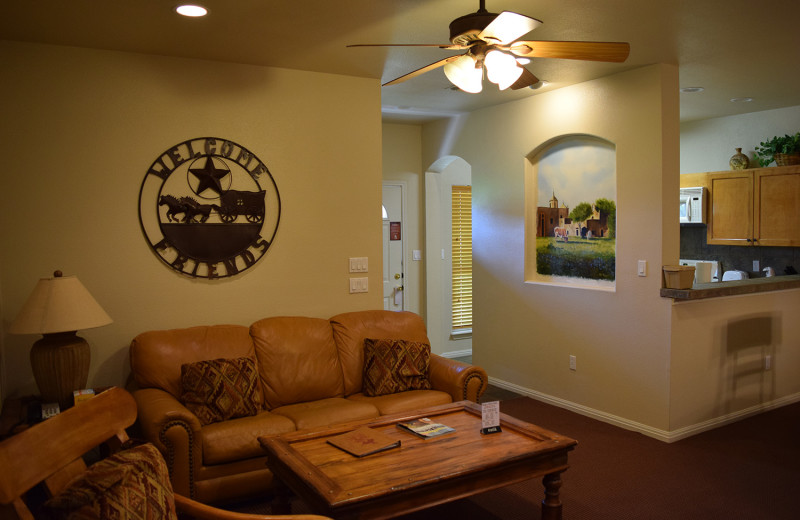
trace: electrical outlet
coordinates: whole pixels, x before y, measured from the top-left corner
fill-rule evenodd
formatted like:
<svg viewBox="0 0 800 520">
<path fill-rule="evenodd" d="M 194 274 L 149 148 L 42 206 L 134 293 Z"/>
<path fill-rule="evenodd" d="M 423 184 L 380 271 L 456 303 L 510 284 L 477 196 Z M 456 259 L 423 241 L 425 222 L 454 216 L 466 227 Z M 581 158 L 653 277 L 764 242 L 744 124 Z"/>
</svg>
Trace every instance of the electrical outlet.
<svg viewBox="0 0 800 520">
<path fill-rule="evenodd" d="M 569 358 L 569 368 L 574 371 L 577 369 L 576 366 L 576 356 L 574 355 L 570 355 Z"/>
<path fill-rule="evenodd" d="M 753 263 L 753 271 L 756 272 L 760 271 L 760 261 L 758 260 L 754 260 Z"/>
</svg>

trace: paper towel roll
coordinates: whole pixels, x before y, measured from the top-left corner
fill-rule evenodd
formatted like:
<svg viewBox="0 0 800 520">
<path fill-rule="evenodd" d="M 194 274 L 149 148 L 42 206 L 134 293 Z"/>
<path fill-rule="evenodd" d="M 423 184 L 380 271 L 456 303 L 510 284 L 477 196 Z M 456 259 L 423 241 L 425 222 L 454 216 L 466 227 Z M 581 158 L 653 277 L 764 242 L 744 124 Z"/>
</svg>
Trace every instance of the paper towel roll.
<svg viewBox="0 0 800 520">
<path fill-rule="evenodd" d="M 712 276 L 712 264 L 709 262 L 697 262 L 695 268 L 696 266 L 695 275 L 695 283 L 710 283 Z"/>
</svg>

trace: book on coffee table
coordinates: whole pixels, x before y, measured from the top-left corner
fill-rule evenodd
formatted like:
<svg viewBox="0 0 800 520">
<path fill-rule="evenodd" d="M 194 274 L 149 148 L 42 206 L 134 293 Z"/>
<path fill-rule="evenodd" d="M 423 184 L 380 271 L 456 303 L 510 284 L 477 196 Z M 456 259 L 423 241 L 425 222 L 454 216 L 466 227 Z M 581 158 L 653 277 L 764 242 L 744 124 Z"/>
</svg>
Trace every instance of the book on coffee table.
<svg viewBox="0 0 800 520">
<path fill-rule="evenodd" d="M 401 441 L 394 439 L 387 435 L 377 430 L 372 429 L 368 427 L 362 427 L 341 435 L 328 439 L 328 443 L 357 457 L 362 457 L 397 447 L 401 446 Z"/>
<path fill-rule="evenodd" d="M 424 438 L 429 438 L 453 432 L 455 431 L 455 429 L 446 425 L 437 422 L 433 422 L 430 418 L 422 418 L 414 420 L 401 422 L 397 424 L 399 427 Z"/>
</svg>

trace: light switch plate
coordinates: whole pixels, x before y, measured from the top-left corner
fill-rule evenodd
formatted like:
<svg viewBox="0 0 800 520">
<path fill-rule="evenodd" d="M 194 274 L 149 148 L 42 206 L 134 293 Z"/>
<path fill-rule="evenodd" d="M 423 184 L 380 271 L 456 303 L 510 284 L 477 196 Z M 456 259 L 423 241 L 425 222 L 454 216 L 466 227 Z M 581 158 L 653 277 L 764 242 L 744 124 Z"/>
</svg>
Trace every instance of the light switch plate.
<svg viewBox="0 0 800 520">
<path fill-rule="evenodd" d="M 349 260 L 349 273 L 363 273 L 368 272 L 368 257 L 350 257 Z"/>
<path fill-rule="evenodd" d="M 637 268 L 638 276 L 642 277 L 646 277 L 647 275 L 647 261 L 645 260 L 640 260 L 639 259 Z"/>
<path fill-rule="evenodd" d="M 350 279 L 350 293 L 364 293 L 368 292 L 368 277 L 355 277 Z"/>
</svg>

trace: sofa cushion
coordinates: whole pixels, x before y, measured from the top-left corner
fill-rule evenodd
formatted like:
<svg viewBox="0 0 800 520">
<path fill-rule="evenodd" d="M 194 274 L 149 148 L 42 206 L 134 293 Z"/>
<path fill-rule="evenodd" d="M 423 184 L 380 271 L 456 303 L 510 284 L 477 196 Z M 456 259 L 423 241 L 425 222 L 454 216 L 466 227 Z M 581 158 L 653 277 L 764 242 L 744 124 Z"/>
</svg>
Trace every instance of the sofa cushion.
<svg viewBox="0 0 800 520">
<path fill-rule="evenodd" d="M 334 316 L 330 320 L 343 371 L 344 385 L 344 395 L 348 396 L 362 391 L 364 360 L 364 338 L 396 338 L 430 344 L 424 322 L 420 316 L 408 311 L 398 312 L 382 310 L 370 310 L 345 313 Z"/>
<path fill-rule="evenodd" d="M 378 409 L 369 403 L 350 400 L 342 398 L 331 398 L 321 400 L 301 403 L 280 407 L 272 410 L 273 413 L 285 416 L 293 421 L 297 429 L 311 429 L 358 420 L 375 418 L 380 415 Z"/>
<path fill-rule="evenodd" d="M 250 332 L 254 343 L 259 372 L 261 377 L 266 399 L 270 409 L 286 405 L 343 396 L 343 384 L 342 371 L 337 350 L 333 338 L 331 326 L 328 320 L 308 317 L 274 317 L 260 320 L 251 325 Z"/>
<path fill-rule="evenodd" d="M 94 464 L 56 496 L 48 500 L 44 505 L 42 517 L 76 520 L 93 519 L 103 520 L 112 518 L 177 519 L 173 492 L 166 463 L 158 450 L 151 443 L 142 445 L 120 452 Z"/>
<path fill-rule="evenodd" d="M 429 377 L 430 353 L 430 345 L 426 343 L 415 342 L 393 339 L 378 339 L 366 338 L 364 342 L 364 352 L 363 393 L 367 396 L 377 396 L 413 390 L 422 390 L 431 389 Z"/>
<path fill-rule="evenodd" d="M 130 352 L 131 372 L 139 388 L 161 388 L 179 400 L 182 392 L 181 379 L 181 366 L 186 363 L 219 358 L 254 357 L 253 343 L 247 327 L 238 325 L 215 325 L 178 329 L 149 331 L 137 335 L 131 343 Z"/>
<path fill-rule="evenodd" d="M 238 417 L 252 416 L 259 412 L 262 400 L 260 383 L 254 359 L 246 357 L 232 359 L 216 359 L 184 364 L 181 368 L 182 395 L 181 400 L 186 407 L 197 416 L 203 425 Z"/>
<path fill-rule="evenodd" d="M 437 390 L 412 390 L 404 392 L 373 397 L 366 396 L 362 393 L 354 394 L 346 399 L 350 400 L 367 403 L 377 408 L 381 415 L 386 415 L 413 411 L 434 406 L 453 403 L 453 400 L 449 393 Z"/>
<path fill-rule="evenodd" d="M 257 437 L 278 435 L 291 432 L 296 429 L 294 422 L 287 417 L 269 412 L 262 412 L 254 416 L 238 418 L 212 424 L 203 427 L 200 432 L 203 449 L 203 465 L 210 465 L 222 464 L 265 455 L 264 450 L 257 441 Z"/>
</svg>

